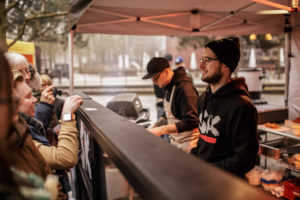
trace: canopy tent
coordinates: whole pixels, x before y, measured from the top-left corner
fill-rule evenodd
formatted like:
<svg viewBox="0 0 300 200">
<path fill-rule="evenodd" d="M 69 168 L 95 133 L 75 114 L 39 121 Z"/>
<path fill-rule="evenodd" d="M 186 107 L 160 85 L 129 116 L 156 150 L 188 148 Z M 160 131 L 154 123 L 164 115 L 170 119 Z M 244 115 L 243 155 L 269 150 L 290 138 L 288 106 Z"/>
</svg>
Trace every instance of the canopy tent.
<svg viewBox="0 0 300 200">
<path fill-rule="evenodd" d="M 291 52 L 295 55 L 291 59 L 290 66 L 287 62 L 287 69 L 291 68 L 292 73 L 288 76 L 287 83 L 290 93 L 288 96 L 290 118 L 294 118 L 300 115 L 300 102 L 298 98 L 300 91 L 300 85 L 294 81 L 300 74 L 300 69 L 296 66 L 300 61 L 299 52 L 300 54 L 300 38 L 299 29 L 300 17 L 299 13 L 294 13 L 289 15 L 275 14 L 266 14 L 265 10 L 274 10 L 274 8 L 247 0 L 228 0 L 224 1 L 218 0 L 211 1 L 201 0 L 154 0 L 150 1 L 144 0 L 132 0 L 128 1 L 120 0 L 77 0 L 72 3 L 70 10 L 69 21 L 70 28 L 77 32 L 86 33 L 124 34 L 129 35 L 234 35 L 247 35 L 253 33 L 259 34 L 270 33 L 282 33 L 286 32 L 291 34 Z M 275 2 L 288 5 L 289 0 L 272 0 Z M 293 30 L 292 35 L 290 30 L 290 26 Z"/>
<path fill-rule="evenodd" d="M 259 14 L 256 12 L 269 9 L 269 7 L 246 0 L 209 1 L 203 0 L 184 1 L 180 0 L 156 0 L 152 1 L 138 0 L 125 1 L 119 0 L 112 1 L 108 0 L 93 0 L 88 6 L 85 12 L 78 18 L 77 9 L 75 13 L 71 11 L 71 24 L 77 24 L 77 31 L 87 33 L 103 33 L 116 34 L 139 35 L 207 35 L 230 34 L 267 33 L 278 33 L 283 32 L 285 21 L 283 15 L 275 15 Z M 82 3 L 78 0 L 73 8 Z"/>
</svg>

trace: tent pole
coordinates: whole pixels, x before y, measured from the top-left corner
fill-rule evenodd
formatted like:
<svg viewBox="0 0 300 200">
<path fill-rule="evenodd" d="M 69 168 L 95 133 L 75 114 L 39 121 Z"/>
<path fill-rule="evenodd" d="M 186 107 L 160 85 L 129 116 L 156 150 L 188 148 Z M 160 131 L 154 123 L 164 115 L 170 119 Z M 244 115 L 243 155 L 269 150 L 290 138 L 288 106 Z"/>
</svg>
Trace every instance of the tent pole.
<svg viewBox="0 0 300 200">
<path fill-rule="evenodd" d="M 74 79 L 73 66 L 73 30 L 70 30 L 70 31 L 68 35 L 68 43 L 69 53 L 68 51 L 69 55 L 69 77 L 70 83 L 69 87 L 70 91 L 73 91 L 74 89 L 74 81 L 73 77 Z"/>
<path fill-rule="evenodd" d="M 286 48 L 285 55 L 286 60 L 285 64 L 286 68 L 285 66 L 285 106 L 288 106 L 289 89 L 290 71 L 290 66 L 291 44 L 291 31 L 285 33 L 285 50 Z"/>
</svg>

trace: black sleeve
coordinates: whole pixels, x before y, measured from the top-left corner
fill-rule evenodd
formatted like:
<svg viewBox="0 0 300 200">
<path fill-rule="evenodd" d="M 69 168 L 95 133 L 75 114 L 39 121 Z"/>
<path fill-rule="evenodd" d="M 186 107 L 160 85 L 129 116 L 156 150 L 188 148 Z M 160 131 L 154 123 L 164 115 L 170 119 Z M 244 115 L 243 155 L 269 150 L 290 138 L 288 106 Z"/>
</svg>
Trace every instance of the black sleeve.
<svg viewBox="0 0 300 200">
<path fill-rule="evenodd" d="M 56 96 L 55 101 L 53 107 L 54 107 L 54 111 L 57 117 L 57 119 L 61 119 L 61 115 L 64 104 L 64 100 L 57 97 Z"/>
<path fill-rule="evenodd" d="M 177 126 L 178 133 L 186 131 L 192 130 L 197 127 L 198 127 L 199 122 L 198 117 L 197 102 L 199 97 L 197 92 L 192 83 L 187 83 L 182 86 L 179 85 L 175 90 L 174 93 L 174 97 L 173 97 L 175 101 L 172 102 L 172 108 L 171 108 L 173 113 L 176 118 L 180 119 L 180 121 L 176 123 L 176 128 Z"/>
<path fill-rule="evenodd" d="M 41 122 L 42 122 L 43 125 L 45 130 L 48 128 L 52 118 L 54 112 L 53 110 L 53 106 L 47 103 L 43 102 L 39 102 L 35 107 L 35 118 Z"/>
<path fill-rule="evenodd" d="M 230 130 L 232 130 L 233 140 L 233 152 L 232 156 L 226 158 L 226 159 L 215 162 L 214 164 L 220 167 L 237 175 L 242 176 L 253 168 L 255 164 L 257 156 L 259 146 L 257 132 L 257 112 L 255 107 L 251 104 L 247 104 L 237 109 L 234 113 L 231 121 Z"/>
</svg>

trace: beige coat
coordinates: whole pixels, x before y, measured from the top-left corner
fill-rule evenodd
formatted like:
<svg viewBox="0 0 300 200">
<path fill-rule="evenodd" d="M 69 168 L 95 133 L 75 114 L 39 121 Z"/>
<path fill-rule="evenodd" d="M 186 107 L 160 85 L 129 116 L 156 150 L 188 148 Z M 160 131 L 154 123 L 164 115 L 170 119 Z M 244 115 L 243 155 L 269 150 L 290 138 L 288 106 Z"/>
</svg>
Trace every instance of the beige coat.
<svg viewBox="0 0 300 200">
<path fill-rule="evenodd" d="M 35 146 L 36 146 L 45 159 L 46 161 L 50 166 L 52 170 L 63 170 L 71 168 L 77 164 L 78 158 L 78 150 L 79 146 L 78 135 L 78 131 L 76 127 L 76 121 L 72 121 L 66 122 L 60 121 L 61 125 L 61 129 L 59 134 L 58 137 L 58 143 L 57 147 L 53 146 L 46 146 L 36 141 L 34 141 Z"/>
</svg>

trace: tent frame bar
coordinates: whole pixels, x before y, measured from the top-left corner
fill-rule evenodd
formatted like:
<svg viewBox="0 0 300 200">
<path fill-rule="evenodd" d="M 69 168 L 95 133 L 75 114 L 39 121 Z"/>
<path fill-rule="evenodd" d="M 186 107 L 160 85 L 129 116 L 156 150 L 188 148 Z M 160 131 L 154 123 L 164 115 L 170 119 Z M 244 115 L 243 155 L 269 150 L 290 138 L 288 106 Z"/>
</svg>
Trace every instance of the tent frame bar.
<svg viewBox="0 0 300 200">
<path fill-rule="evenodd" d="M 120 19 L 116 20 L 99 22 L 95 23 L 88 23 L 79 25 L 82 27 L 91 26 L 96 26 L 101 25 L 118 23 L 131 22 L 139 21 L 147 23 L 159 25 L 165 27 L 182 30 L 190 32 L 198 32 L 206 29 L 221 22 L 230 18 L 236 14 L 249 7 L 257 3 L 253 2 L 252 2 L 248 4 L 234 11 L 229 12 L 229 15 L 224 16 L 214 21 L 199 28 L 200 27 L 191 27 L 179 26 L 174 24 L 152 20 L 154 19 L 169 18 L 181 16 L 186 15 L 196 15 L 200 13 L 206 13 L 199 10 L 197 10 L 187 11 L 160 15 L 150 16 L 145 17 L 133 16 L 117 13 L 118 12 L 107 11 L 100 8 L 94 7 L 90 7 L 90 9 L 99 12 L 114 16 L 126 18 L 124 19 Z M 193 25 L 192 21 L 190 25 Z M 244 21 L 241 22 L 244 23 Z"/>
</svg>

